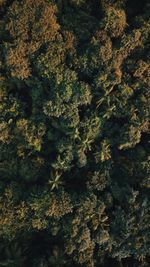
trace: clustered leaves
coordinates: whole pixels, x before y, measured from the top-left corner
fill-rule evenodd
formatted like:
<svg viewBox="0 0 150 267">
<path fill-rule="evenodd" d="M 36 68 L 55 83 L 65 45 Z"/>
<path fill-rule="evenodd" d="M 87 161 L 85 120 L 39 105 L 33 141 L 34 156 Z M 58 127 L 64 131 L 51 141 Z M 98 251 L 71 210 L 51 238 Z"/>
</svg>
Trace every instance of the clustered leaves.
<svg viewBox="0 0 150 267">
<path fill-rule="evenodd" d="M 132 262 L 136 267 L 149 266 L 150 252 L 150 231 L 149 227 L 150 217 L 150 95 L 150 21 L 149 17 L 150 9 L 149 1 L 107 0 L 92 1 L 88 0 L 0 0 L 0 168 L 0 266 L 17 267 L 77 267 L 122 266 Z"/>
</svg>

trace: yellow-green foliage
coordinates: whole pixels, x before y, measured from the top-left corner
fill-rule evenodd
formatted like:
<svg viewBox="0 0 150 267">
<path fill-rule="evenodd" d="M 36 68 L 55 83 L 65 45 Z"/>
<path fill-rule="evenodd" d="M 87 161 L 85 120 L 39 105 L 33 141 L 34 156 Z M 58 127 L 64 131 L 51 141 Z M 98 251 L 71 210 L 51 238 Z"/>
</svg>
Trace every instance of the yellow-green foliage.
<svg viewBox="0 0 150 267">
<path fill-rule="evenodd" d="M 149 197 L 150 181 L 150 49 L 149 41 L 150 37 L 150 8 L 149 1 L 97 0 L 9 0 L 0 2 L 0 266 L 17 267 L 94 267 L 119 266 L 149 267 L 150 222 L 150 201 Z"/>
<path fill-rule="evenodd" d="M 124 10 L 118 9 L 115 7 L 111 6 L 107 6 L 105 10 L 105 14 L 104 19 L 102 22 L 102 26 L 103 26 L 105 31 L 112 37 L 118 37 L 123 33 L 126 26 L 127 25 L 126 20 L 126 15 Z"/>
</svg>

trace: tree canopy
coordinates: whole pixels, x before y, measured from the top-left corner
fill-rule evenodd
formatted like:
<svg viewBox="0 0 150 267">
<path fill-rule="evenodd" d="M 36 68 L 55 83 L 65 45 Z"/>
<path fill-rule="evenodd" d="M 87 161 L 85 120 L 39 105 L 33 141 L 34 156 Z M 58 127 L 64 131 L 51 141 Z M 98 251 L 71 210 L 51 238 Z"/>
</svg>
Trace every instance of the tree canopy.
<svg viewBox="0 0 150 267">
<path fill-rule="evenodd" d="M 149 266 L 150 258 L 150 98 L 150 0 L 139 1 L 115 0 L 0 0 L 0 266 L 17 267 L 107 267 L 130 266 L 134 267 Z"/>
</svg>

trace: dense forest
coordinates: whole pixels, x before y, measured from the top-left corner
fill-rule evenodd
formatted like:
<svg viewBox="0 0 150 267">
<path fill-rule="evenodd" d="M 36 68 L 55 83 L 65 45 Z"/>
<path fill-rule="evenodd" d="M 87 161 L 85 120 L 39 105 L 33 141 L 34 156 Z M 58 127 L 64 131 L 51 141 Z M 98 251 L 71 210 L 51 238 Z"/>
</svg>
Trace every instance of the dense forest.
<svg viewBox="0 0 150 267">
<path fill-rule="evenodd" d="M 0 0 L 0 267 L 135 267 L 150 266 L 150 107 L 150 0 Z"/>
</svg>

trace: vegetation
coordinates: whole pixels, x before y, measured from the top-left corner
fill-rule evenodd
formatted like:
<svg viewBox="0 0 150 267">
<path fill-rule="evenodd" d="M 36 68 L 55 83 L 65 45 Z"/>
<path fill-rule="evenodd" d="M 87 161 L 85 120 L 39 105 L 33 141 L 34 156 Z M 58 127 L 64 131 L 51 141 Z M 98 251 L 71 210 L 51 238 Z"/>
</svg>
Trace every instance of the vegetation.
<svg viewBox="0 0 150 267">
<path fill-rule="evenodd" d="M 138 1 L 117 0 L 0 0 L 0 266 L 15 267 L 130 267 L 149 266 L 150 256 L 150 121 L 150 6 L 149 0 Z"/>
</svg>

